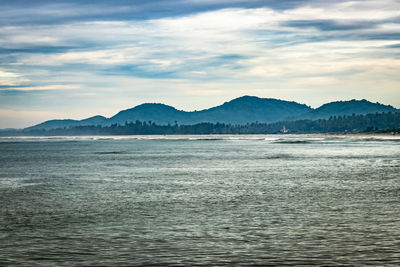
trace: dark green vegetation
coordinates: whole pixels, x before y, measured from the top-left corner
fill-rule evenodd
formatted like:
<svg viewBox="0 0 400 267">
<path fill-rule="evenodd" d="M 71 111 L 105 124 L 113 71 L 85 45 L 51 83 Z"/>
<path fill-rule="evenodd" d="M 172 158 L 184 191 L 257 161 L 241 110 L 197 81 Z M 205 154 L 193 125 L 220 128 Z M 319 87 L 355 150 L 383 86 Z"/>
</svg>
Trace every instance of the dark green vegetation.
<svg viewBox="0 0 400 267">
<path fill-rule="evenodd" d="M 104 127 L 114 125 L 123 125 L 127 122 L 129 123 L 139 121 L 146 122 L 151 121 L 158 125 L 192 125 L 206 123 L 219 123 L 237 125 L 244 125 L 248 123 L 259 124 L 272 123 L 282 121 L 291 121 L 309 119 L 327 119 L 333 116 L 357 114 L 362 114 L 390 112 L 399 111 L 391 106 L 374 103 L 364 100 L 357 100 L 334 102 L 326 104 L 316 109 L 313 109 L 303 104 L 275 99 L 265 98 L 260 98 L 252 96 L 244 96 L 232 100 L 221 105 L 205 110 L 189 112 L 178 110 L 173 107 L 162 104 L 143 104 L 130 109 L 121 111 L 109 119 L 102 116 L 96 116 L 83 120 L 51 120 L 29 128 L 31 130 L 45 129 L 47 130 L 66 127 L 87 126 L 99 125 Z"/>
<path fill-rule="evenodd" d="M 152 121 L 144 122 L 127 122 L 123 125 L 115 124 L 108 126 L 80 126 L 51 129 L 30 129 L 2 131 L 0 135 L 48 135 L 52 136 L 57 135 L 135 135 L 158 134 L 272 134 L 286 132 L 285 129 L 290 133 L 348 133 L 371 132 L 400 132 L 400 112 L 379 113 L 363 115 L 354 115 L 333 116 L 328 119 L 287 121 L 271 123 L 226 124 L 222 123 L 200 123 L 192 125 L 181 125 L 177 124 L 159 125 Z"/>
</svg>

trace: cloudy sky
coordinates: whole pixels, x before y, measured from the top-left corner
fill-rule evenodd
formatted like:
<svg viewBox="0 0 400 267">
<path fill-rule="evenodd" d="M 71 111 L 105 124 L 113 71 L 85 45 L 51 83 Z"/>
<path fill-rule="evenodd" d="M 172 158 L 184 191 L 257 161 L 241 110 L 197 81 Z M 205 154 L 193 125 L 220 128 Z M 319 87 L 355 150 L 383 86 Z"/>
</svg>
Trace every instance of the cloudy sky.
<svg viewBox="0 0 400 267">
<path fill-rule="evenodd" d="M 400 107 L 400 0 L 348 1 L 291 0 L 230 0 L 125 0 L 101 1 L 0 0 L 0 128 L 29 126 L 48 119 L 59 118 L 81 119 L 98 114 L 108 117 L 121 110 L 146 102 L 160 102 L 185 110 L 197 110 L 214 106 L 243 95 L 292 100 L 315 107 L 330 101 L 356 99 L 364 99 Z"/>
</svg>

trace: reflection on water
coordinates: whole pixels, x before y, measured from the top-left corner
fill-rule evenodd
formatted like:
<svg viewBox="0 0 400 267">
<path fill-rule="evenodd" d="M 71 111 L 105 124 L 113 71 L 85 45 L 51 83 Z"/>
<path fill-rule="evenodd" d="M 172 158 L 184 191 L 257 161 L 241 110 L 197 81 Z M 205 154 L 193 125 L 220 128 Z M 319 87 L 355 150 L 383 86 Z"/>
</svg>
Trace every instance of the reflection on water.
<svg viewBox="0 0 400 267">
<path fill-rule="evenodd" d="M 0 265 L 52 266 L 57 265 L 154 265 L 158 264 L 181 265 L 228 265 L 232 264 L 293 265 L 366 265 L 400 265 L 400 139 L 392 137 L 257 136 L 168 136 L 17 138 L 0 138 Z"/>
</svg>

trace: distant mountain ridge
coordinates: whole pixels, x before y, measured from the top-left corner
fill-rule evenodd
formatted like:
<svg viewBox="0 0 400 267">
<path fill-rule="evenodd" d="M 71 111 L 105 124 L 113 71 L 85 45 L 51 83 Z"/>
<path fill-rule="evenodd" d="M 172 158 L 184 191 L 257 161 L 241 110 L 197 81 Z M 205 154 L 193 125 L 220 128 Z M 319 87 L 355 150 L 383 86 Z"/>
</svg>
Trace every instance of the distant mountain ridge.
<svg viewBox="0 0 400 267">
<path fill-rule="evenodd" d="M 255 122 L 266 123 L 270 123 L 280 121 L 290 121 L 302 119 L 311 119 L 328 118 L 332 116 L 389 112 L 400 111 L 389 105 L 385 105 L 378 103 L 373 103 L 366 100 L 361 100 L 339 101 L 325 104 L 315 110 L 304 104 L 300 104 L 296 102 L 269 98 L 261 98 L 253 96 L 242 96 L 218 106 L 198 111 L 189 112 L 180 110 L 168 105 L 157 103 L 145 103 L 119 112 L 108 119 L 100 115 L 81 120 L 50 120 L 26 129 L 44 129 L 65 128 L 79 126 L 97 125 L 106 126 L 113 124 L 118 124 L 122 125 L 127 122 L 144 121 L 151 121 L 160 125 L 174 124 L 176 123 L 189 125 L 204 122 L 218 123 L 243 124 Z"/>
<path fill-rule="evenodd" d="M 69 127 L 82 126 L 99 125 L 106 126 L 104 125 L 109 125 L 108 120 L 108 119 L 102 116 L 98 115 L 85 119 L 81 120 L 63 119 L 58 119 L 46 121 L 42 123 L 26 128 L 27 129 L 51 129 Z"/>
<path fill-rule="evenodd" d="M 317 119 L 328 118 L 331 116 L 335 116 L 357 114 L 361 114 L 361 115 L 373 113 L 394 112 L 399 111 L 393 107 L 389 105 L 385 105 L 378 103 L 373 103 L 368 101 L 364 99 L 360 100 L 353 100 L 348 101 L 340 101 L 332 102 L 325 104 L 316 109 L 314 109 L 303 115 L 299 118 L 306 119 Z"/>
</svg>

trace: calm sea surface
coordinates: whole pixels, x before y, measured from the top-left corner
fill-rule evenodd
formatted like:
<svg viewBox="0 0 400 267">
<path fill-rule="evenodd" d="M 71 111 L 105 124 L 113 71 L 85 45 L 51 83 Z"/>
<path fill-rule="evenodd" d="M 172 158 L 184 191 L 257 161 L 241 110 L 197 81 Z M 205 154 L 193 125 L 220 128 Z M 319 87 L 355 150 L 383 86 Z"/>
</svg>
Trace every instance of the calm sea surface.
<svg viewBox="0 0 400 267">
<path fill-rule="evenodd" d="M 0 265 L 36 266 L 141 265 L 248 265 L 252 264 L 269 265 L 400 265 L 400 137 L 332 137 L 275 135 L 271 136 L 202 136 L 70 137 L 40 138 L 0 138 Z"/>
</svg>

